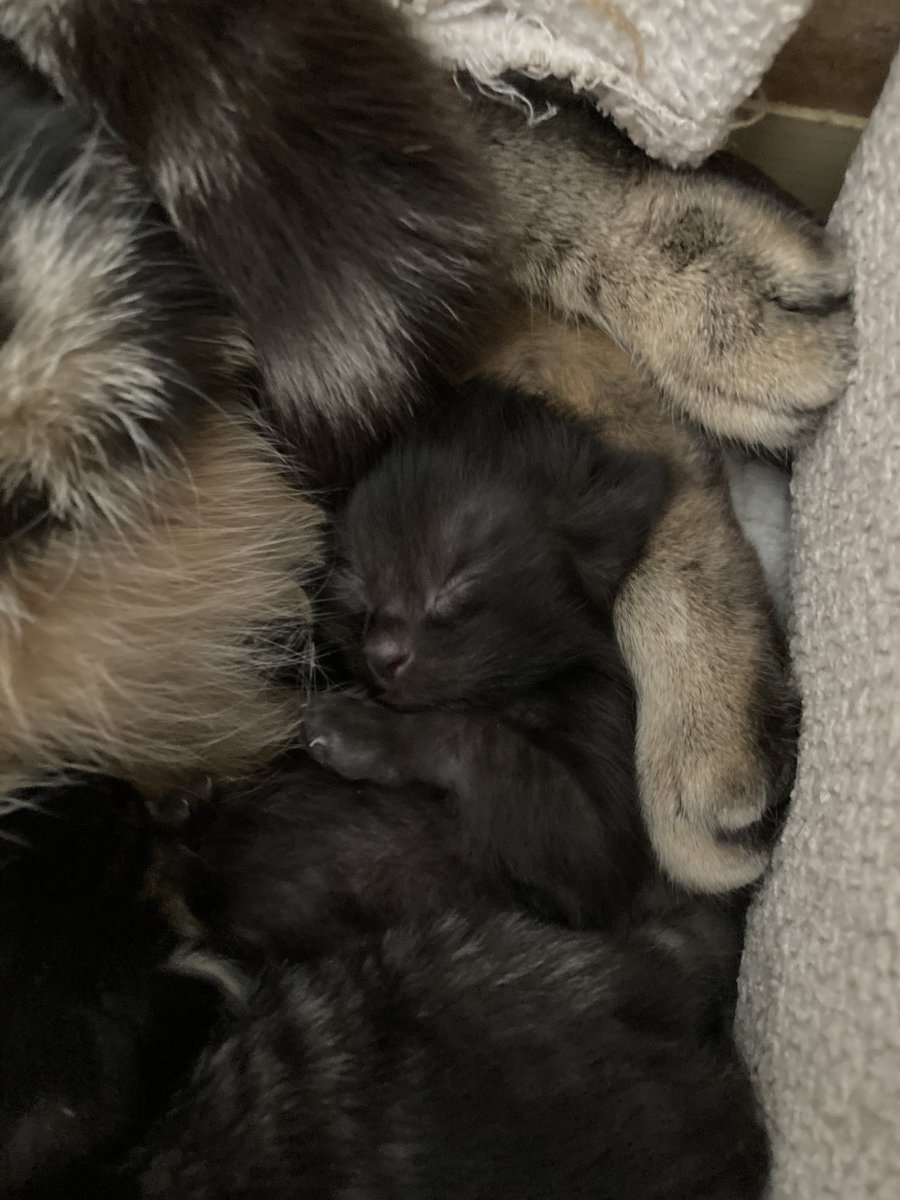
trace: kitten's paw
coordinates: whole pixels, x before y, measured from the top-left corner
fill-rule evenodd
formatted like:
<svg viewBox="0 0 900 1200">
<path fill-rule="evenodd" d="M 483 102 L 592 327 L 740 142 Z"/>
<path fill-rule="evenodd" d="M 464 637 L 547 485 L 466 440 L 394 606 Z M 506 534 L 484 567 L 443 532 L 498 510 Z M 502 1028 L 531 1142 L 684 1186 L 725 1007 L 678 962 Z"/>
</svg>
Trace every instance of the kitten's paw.
<svg viewBox="0 0 900 1200">
<path fill-rule="evenodd" d="M 308 702 L 303 716 L 307 750 L 313 759 L 348 780 L 367 780 L 388 786 L 399 786 L 412 780 L 405 750 L 405 716 L 373 702 L 342 694 L 314 695 Z"/>
<path fill-rule="evenodd" d="M 147 797 L 146 802 L 149 813 L 155 822 L 161 827 L 175 830 L 185 828 L 193 822 L 199 812 L 208 807 L 213 801 L 216 791 L 215 782 L 211 776 L 199 773 L 190 780 L 185 782 L 182 786 L 164 791 Z"/>
<path fill-rule="evenodd" d="M 635 350 L 674 405 L 717 435 L 776 450 L 790 449 L 817 427 L 823 410 L 844 393 L 854 358 L 853 324 L 849 301 L 850 277 L 843 249 L 834 238 L 811 221 L 763 197 L 725 181 L 701 177 L 675 191 L 654 221 L 654 278 L 640 324 L 634 326 Z"/>
</svg>

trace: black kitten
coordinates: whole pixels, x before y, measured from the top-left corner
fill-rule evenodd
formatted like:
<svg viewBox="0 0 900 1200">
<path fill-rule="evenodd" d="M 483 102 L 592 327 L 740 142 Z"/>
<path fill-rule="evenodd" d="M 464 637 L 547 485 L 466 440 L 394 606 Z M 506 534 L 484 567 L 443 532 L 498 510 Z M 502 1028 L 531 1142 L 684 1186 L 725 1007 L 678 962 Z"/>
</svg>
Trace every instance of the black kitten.
<svg viewBox="0 0 900 1200">
<path fill-rule="evenodd" d="M 692 930 L 670 946 L 650 925 L 630 938 L 559 932 L 510 915 L 473 922 L 449 915 L 423 931 L 394 931 L 379 942 L 362 943 L 308 968 L 271 968 L 247 989 L 245 1013 L 213 1034 L 187 1082 L 124 1172 L 141 1197 L 189 1200 L 367 1197 L 400 1200 L 520 1200 L 524 1196 L 550 1200 L 750 1200 L 761 1195 L 767 1171 L 767 1144 L 747 1076 L 729 1039 L 708 1033 L 706 995 L 716 970 L 717 941 Z"/>
<path fill-rule="evenodd" d="M 146 898 L 154 835 L 134 794 L 111 784 L 66 790 L 3 820 L 9 852 L 0 875 L 4 913 L 2 952 L 2 1187 L 4 1195 L 37 1200 L 69 1200 L 73 1197 L 271 1200 L 359 1195 L 410 1200 L 607 1197 L 611 1200 L 756 1200 L 765 1182 L 769 1153 L 749 1081 L 720 1018 L 733 979 L 740 934 L 732 913 L 707 902 L 650 893 L 628 930 L 589 936 L 543 927 L 521 916 L 454 916 L 358 942 L 307 967 L 267 965 L 256 979 L 238 965 L 204 955 L 167 965 L 172 938 Z"/>
<path fill-rule="evenodd" d="M 621 908 L 649 867 L 649 853 L 639 815 L 634 764 L 635 707 L 632 685 L 613 636 L 611 614 L 618 587 L 636 561 L 665 500 L 665 475 L 657 458 L 610 449 L 587 423 L 553 410 L 541 400 L 482 384 L 463 389 L 432 418 L 399 441 L 355 488 L 338 523 L 334 626 L 351 665 L 377 692 L 379 703 L 333 694 L 315 697 L 306 712 L 309 753 L 347 778 L 397 786 L 417 781 L 447 790 L 460 808 L 466 858 L 483 874 L 514 881 L 571 924 L 595 923 Z"/>
<path fill-rule="evenodd" d="M 353 939 L 378 936 L 395 926 L 422 926 L 452 910 L 520 910 L 523 899 L 507 881 L 477 870 L 466 858 L 459 815 L 451 796 L 420 785 L 394 790 L 366 782 L 355 786 L 305 757 L 249 788 L 221 789 L 184 832 L 185 855 L 183 877 L 190 909 L 205 926 L 210 942 L 225 953 L 298 962 L 330 952 Z"/>
</svg>

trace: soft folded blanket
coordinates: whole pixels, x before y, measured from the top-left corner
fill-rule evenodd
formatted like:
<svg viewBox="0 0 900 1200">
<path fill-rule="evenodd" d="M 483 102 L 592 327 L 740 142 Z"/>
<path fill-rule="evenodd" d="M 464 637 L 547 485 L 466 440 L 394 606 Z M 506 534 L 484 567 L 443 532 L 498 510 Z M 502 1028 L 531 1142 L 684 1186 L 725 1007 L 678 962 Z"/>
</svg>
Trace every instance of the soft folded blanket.
<svg viewBox="0 0 900 1200">
<path fill-rule="evenodd" d="M 791 814 L 771 872 L 753 912 L 742 974 L 739 1025 L 744 1047 L 760 1083 L 776 1149 L 772 1200 L 896 1200 L 900 1194 L 900 69 L 897 63 L 849 172 L 833 222 L 847 237 L 855 270 L 860 362 L 851 390 L 797 464 L 794 501 L 793 642 L 805 704 L 799 775 Z M 750 92 L 809 3 L 802 0 L 576 0 L 393 0 L 415 15 L 421 31 L 444 61 L 466 66 L 486 81 L 511 68 L 566 77 L 595 94 L 602 107 L 646 150 L 673 163 L 697 162 L 725 139 L 731 110 Z"/>
</svg>

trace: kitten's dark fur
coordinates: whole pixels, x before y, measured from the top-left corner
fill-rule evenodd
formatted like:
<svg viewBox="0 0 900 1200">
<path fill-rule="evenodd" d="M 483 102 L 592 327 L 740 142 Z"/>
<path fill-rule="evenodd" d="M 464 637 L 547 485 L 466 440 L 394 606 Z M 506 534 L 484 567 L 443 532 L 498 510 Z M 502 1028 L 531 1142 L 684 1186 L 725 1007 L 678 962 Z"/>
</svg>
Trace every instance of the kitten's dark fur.
<svg viewBox="0 0 900 1200">
<path fill-rule="evenodd" d="M 640 821 L 633 766 L 634 696 L 611 630 L 612 600 L 664 501 L 663 469 L 652 456 L 620 453 L 604 447 L 594 428 L 533 398 L 479 384 L 462 390 L 394 447 L 354 491 L 339 522 L 329 624 L 356 671 L 385 695 L 381 705 L 333 692 L 310 701 L 305 724 L 313 755 L 358 782 L 357 788 L 306 760 L 254 786 L 217 795 L 208 827 L 190 831 L 195 857 L 188 873 L 195 910 L 225 941 L 295 959 L 325 952 L 350 937 L 432 920 L 451 909 L 527 907 L 575 925 L 619 920 L 651 869 Z"/>
<path fill-rule="evenodd" d="M 535 916 L 554 917 L 545 900 L 502 872 L 479 869 L 466 853 L 465 833 L 453 795 L 419 785 L 392 789 L 366 781 L 351 783 L 300 754 L 251 787 L 221 790 L 202 805 L 193 800 L 191 822 L 183 829 L 181 854 L 170 860 L 190 907 L 217 951 L 255 962 L 273 959 L 305 963 L 357 939 L 379 937 L 395 927 L 426 927 L 452 910 L 476 919 L 501 912 L 516 913 L 527 907 Z M 648 925 L 678 941 L 684 926 L 715 929 L 722 941 L 721 970 L 710 994 L 719 988 L 726 1009 L 733 1000 L 730 989 L 737 976 L 741 924 L 747 893 L 710 899 L 691 896 L 654 873 L 609 923 L 620 936 Z M 724 965 L 730 944 L 732 956 L 730 970 Z"/>
<path fill-rule="evenodd" d="M 12 847 L 0 877 L 4 910 L 23 916 L 2 926 L 3 1110 L 0 1179 L 4 1194 L 28 1200 L 70 1200 L 71 1196 L 255 1200 L 360 1195 L 401 1198 L 608 1197 L 617 1200 L 748 1200 L 760 1196 L 768 1165 L 767 1143 L 747 1077 L 722 1020 L 729 1007 L 739 945 L 738 924 L 727 909 L 651 888 L 628 928 L 605 935 L 572 934 L 514 915 L 447 915 L 351 944 L 309 966 L 263 965 L 252 955 L 245 967 L 203 954 L 166 967 L 172 936 L 151 906 L 147 889 L 152 844 L 145 816 L 132 793 L 111 784 L 71 790 L 15 815 L 26 846 Z M 312 768 L 306 782 L 314 813 L 325 811 L 321 768 Z M 277 930 L 277 911 L 268 892 L 257 918 Z M 309 880 L 282 881 L 299 894 Z M 338 826 L 324 822 L 326 843 Z"/>
<path fill-rule="evenodd" d="M 511 881 L 478 869 L 467 859 L 458 809 L 452 796 L 420 785 L 395 790 L 367 782 L 352 784 L 303 756 L 249 788 L 223 789 L 195 814 L 187 831 L 183 877 L 191 908 L 220 949 L 300 962 L 330 951 L 355 938 L 382 934 L 394 926 L 424 925 L 451 910 L 519 910 L 523 897 Z"/>
<path fill-rule="evenodd" d="M 245 1013 L 213 1036 L 186 1085 L 129 1166 L 140 1178 L 140 1196 L 190 1200 L 357 1196 L 423 1200 L 519 1200 L 524 1197 L 604 1200 L 735 1200 L 760 1196 L 766 1175 L 767 1145 L 746 1074 L 729 1040 L 709 1032 L 704 973 L 698 978 L 648 928 L 628 942 L 545 929 L 509 915 L 473 923 L 451 916 L 420 932 L 396 932 L 308 968 L 271 969 L 248 991 Z"/>
<path fill-rule="evenodd" d="M 61 796 L 52 814 L 34 812 L 30 846 L 0 873 L 6 912 L 25 910 L 25 920 L 3 925 L 3 1190 L 6 1195 L 54 1200 L 75 1195 L 250 1200 L 358 1195 L 400 1198 L 608 1197 L 617 1200 L 750 1200 L 760 1195 L 767 1168 L 767 1145 L 746 1073 L 719 1021 L 722 995 L 734 977 L 735 927 L 727 914 L 688 905 L 674 918 L 669 902 L 627 933 L 588 936 L 551 929 L 512 914 L 469 918 L 452 915 L 351 946 L 308 967 L 267 966 L 255 980 L 226 962 L 183 963 L 179 977 L 160 971 L 170 940 L 154 919 L 140 917 L 148 847 L 140 814 L 121 790 L 88 788 Z M 158 991 L 164 978 L 179 991 Z"/>
<path fill-rule="evenodd" d="M 654 457 L 609 449 L 587 423 L 554 410 L 536 398 L 482 384 L 470 386 L 396 443 L 355 489 L 339 522 L 334 597 L 339 633 L 351 661 L 378 693 L 381 704 L 334 693 L 312 699 L 306 713 L 306 731 L 312 756 L 347 777 L 394 785 L 420 782 L 448 790 L 460 808 L 465 856 L 481 874 L 511 881 L 542 896 L 556 913 L 573 924 L 596 923 L 621 909 L 649 868 L 649 853 L 640 820 L 634 770 L 634 700 L 631 684 L 612 632 L 611 612 L 617 588 L 638 556 L 666 497 L 663 468 Z"/>
</svg>

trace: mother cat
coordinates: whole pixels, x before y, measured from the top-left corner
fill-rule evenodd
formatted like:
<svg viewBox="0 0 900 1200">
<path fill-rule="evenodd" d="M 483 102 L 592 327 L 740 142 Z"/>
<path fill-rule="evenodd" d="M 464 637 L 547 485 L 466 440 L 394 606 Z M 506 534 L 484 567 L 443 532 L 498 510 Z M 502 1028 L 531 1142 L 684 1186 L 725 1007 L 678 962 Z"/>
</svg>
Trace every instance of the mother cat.
<svg viewBox="0 0 900 1200">
<path fill-rule="evenodd" d="M 426 391 L 431 370 L 500 375 L 602 417 L 608 434 L 625 445 L 659 445 L 680 468 L 680 494 L 616 605 L 616 631 L 639 690 L 638 766 L 645 814 L 657 857 L 677 880 L 712 891 L 755 879 L 766 857 L 743 833 L 754 827 L 784 782 L 790 685 L 754 557 L 735 527 L 715 457 L 698 431 L 787 451 L 843 388 L 851 352 L 843 260 L 819 229 L 765 197 L 712 173 L 676 174 L 646 160 L 576 102 L 536 128 L 493 100 L 458 95 L 389 10 L 373 0 L 159 0 L 0 0 L 0 32 L 14 42 L 2 55 L 0 243 L 0 462 L 4 543 L 0 588 L 0 766 L 6 793 L 38 774 L 76 765 L 128 774 L 150 792 L 201 772 L 236 777 L 295 740 L 302 698 L 296 678 L 311 666 L 309 584 L 321 558 L 321 515 L 309 487 L 345 482 Z M 481 301 L 512 314 L 502 329 L 483 319 Z M 599 331 L 606 330 L 641 367 L 639 375 Z M 299 481 L 278 454 L 287 448 L 303 468 Z M 490 326 L 487 345 L 471 335 Z"/>
</svg>

